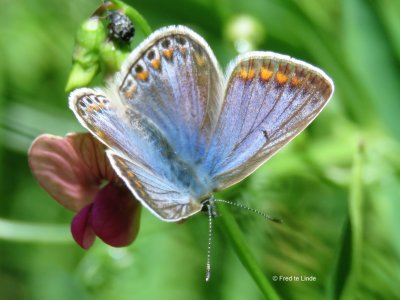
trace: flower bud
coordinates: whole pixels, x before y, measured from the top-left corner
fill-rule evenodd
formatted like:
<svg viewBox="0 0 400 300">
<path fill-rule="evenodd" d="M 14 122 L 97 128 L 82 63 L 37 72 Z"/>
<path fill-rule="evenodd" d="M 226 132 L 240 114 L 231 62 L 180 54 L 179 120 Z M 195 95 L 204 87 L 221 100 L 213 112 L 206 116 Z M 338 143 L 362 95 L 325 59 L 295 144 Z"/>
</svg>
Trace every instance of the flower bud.
<svg viewBox="0 0 400 300">
<path fill-rule="evenodd" d="M 85 21 L 78 30 L 73 55 L 73 62 L 67 85 L 65 90 L 69 91 L 75 88 L 87 85 L 90 83 L 99 71 L 99 50 L 107 35 L 107 30 L 100 18 L 96 16 L 94 16 Z"/>
</svg>

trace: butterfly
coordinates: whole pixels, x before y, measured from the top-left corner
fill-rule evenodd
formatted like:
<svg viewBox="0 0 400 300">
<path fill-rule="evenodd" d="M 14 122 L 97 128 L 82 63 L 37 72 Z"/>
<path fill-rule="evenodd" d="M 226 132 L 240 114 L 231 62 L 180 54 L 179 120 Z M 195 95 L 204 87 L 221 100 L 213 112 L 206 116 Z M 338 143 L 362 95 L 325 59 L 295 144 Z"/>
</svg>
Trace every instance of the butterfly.
<svg viewBox="0 0 400 300">
<path fill-rule="evenodd" d="M 107 155 L 113 168 L 133 194 L 146 208 L 161 220 L 175 222 L 189 217 L 207 207 L 214 211 L 213 193 L 226 189 L 247 177 L 308 126 L 323 109 L 332 95 L 334 88 L 333 82 L 323 71 L 304 62 L 282 55 L 269 52 L 250 52 L 239 56 L 231 62 L 224 76 L 212 51 L 203 38 L 185 26 L 169 26 L 154 32 L 131 53 L 120 70 L 105 88 L 79 88 L 69 95 L 69 105 L 80 123 L 107 147 Z"/>
</svg>

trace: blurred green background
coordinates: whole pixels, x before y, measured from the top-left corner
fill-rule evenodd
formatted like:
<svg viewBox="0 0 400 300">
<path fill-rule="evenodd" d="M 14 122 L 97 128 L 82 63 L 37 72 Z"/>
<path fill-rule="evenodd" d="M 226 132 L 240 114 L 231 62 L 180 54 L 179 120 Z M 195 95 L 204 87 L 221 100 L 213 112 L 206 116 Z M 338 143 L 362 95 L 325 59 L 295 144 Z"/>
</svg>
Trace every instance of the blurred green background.
<svg viewBox="0 0 400 300">
<path fill-rule="evenodd" d="M 273 51 L 290 55 L 321 67 L 334 79 L 336 90 L 333 99 L 313 124 L 294 141 L 249 178 L 218 197 L 244 203 L 284 220 L 284 224 L 274 224 L 245 211 L 232 210 L 265 276 L 283 299 L 400 299 L 400 152 L 400 2 L 396 0 L 306 0 L 176 0 L 133 0 L 126 2 L 140 11 L 154 29 L 171 24 L 182 24 L 190 26 L 207 40 L 223 67 L 241 51 L 248 49 Z M 143 209 L 140 233 L 136 241 L 127 248 L 117 249 L 106 246 L 98 240 L 89 251 L 83 251 L 74 243 L 69 232 L 69 223 L 73 215 L 50 198 L 40 187 L 31 174 L 27 162 L 27 151 L 32 139 L 44 132 L 60 135 L 75 131 L 83 131 L 67 107 L 67 96 L 64 90 L 70 67 L 75 34 L 80 25 L 101 3 L 97 1 L 2 0 L 0 14 L 0 293 L 0 299 L 58 300 L 76 299 L 264 299 L 255 283 L 240 262 L 216 218 L 212 260 L 212 279 L 209 284 L 204 281 L 205 263 L 207 248 L 207 218 L 202 213 L 179 225 L 162 222 Z M 315 276 L 314 282 L 294 282 L 272 281 L 273 276 Z M 134 43 L 140 42 L 142 35 L 138 34 Z"/>
</svg>

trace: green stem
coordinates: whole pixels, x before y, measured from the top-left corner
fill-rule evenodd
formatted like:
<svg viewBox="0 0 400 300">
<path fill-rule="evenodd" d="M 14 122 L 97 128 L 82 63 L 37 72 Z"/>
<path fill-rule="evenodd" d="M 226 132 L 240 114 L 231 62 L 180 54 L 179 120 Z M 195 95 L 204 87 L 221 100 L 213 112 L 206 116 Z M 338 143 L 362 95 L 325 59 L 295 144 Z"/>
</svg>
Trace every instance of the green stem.
<svg viewBox="0 0 400 300">
<path fill-rule="evenodd" d="M 363 197 L 363 145 L 361 142 L 355 153 L 353 162 L 352 173 L 352 180 L 350 185 L 349 198 L 349 209 L 351 232 L 351 266 L 349 275 L 340 299 L 350 299 L 352 294 L 356 288 L 358 278 L 359 278 L 361 270 L 361 264 L 363 240 L 363 230 L 364 232 L 362 215 Z"/>
<path fill-rule="evenodd" d="M 152 30 L 150 26 L 145 19 L 137 10 L 121 1 L 117 0 L 111 0 L 112 3 L 123 10 L 126 15 L 133 21 L 134 21 L 135 25 L 139 26 L 143 33 L 147 36 L 151 34 Z"/>
<path fill-rule="evenodd" d="M 19 222 L 2 219 L 0 219 L 0 240 L 4 240 L 16 242 L 50 243 L 72 243 L 73 241 L 69 232 L 69 225 L 40 224 L 24 222 Z"/>
<path fill-rule="evenodd" d="M 363 185 L 362 175 L 363 173 L 362 152 L 363 150 L 361 145 L 357 151 L 356 151 L 353 164 L 353 169 L 352 180 L 350 188 L 350 218 L 352 229 L 353 251 L 352 255 L 353 259 L 353 269 L 358 270 L 360 263 L 362 245 L 363 227 L 362 221 Z"/>
<path fill-rule="evenodd" d="M 238 225 L 228 209 L 223 206 L 219 206 L 218 209 L 220 212 L 220 218 L 223 229 L 229 240 L 233 246 L 234 250 L 239 258 L 241 262 L 248 272 L 252 277 L 258 286 L 260 290 L 266 299 L 274 300 L 275 299 L 280 299 L 279 295 L 271 284 L 269 283 L 255 258 L 251 252 L 243 235 Z"/>
</svg>

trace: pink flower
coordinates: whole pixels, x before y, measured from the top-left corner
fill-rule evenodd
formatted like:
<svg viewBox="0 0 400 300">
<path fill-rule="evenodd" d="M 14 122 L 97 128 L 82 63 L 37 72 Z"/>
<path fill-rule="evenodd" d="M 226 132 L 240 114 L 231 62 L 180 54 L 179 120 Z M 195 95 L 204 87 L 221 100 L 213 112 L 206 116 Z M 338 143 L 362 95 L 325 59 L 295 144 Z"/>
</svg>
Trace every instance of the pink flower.
<svg viewBox="0 0 400 300">
<path fill-rule="evenodd" d="M 113 170 L 104 151 L 104 146 L 88 133 L 69 134 L 65 137 L 60 137 L 47 134 L 42 135 L 35 139 L 31 146 L 28 154 L 29 158 L 29 164 L 33 174 L 45 190 L 57 201 L 66 208 L 77 213 L 71 223 L 71 231 L 75 240 L 82 248 L 87 249 L 92 245 L 97 236 L 109 245 L 116 247 L 126 246 L 133 242 L 138 233 L 140 217 L 140 204 L 126 187 Z"/>
</svg>

